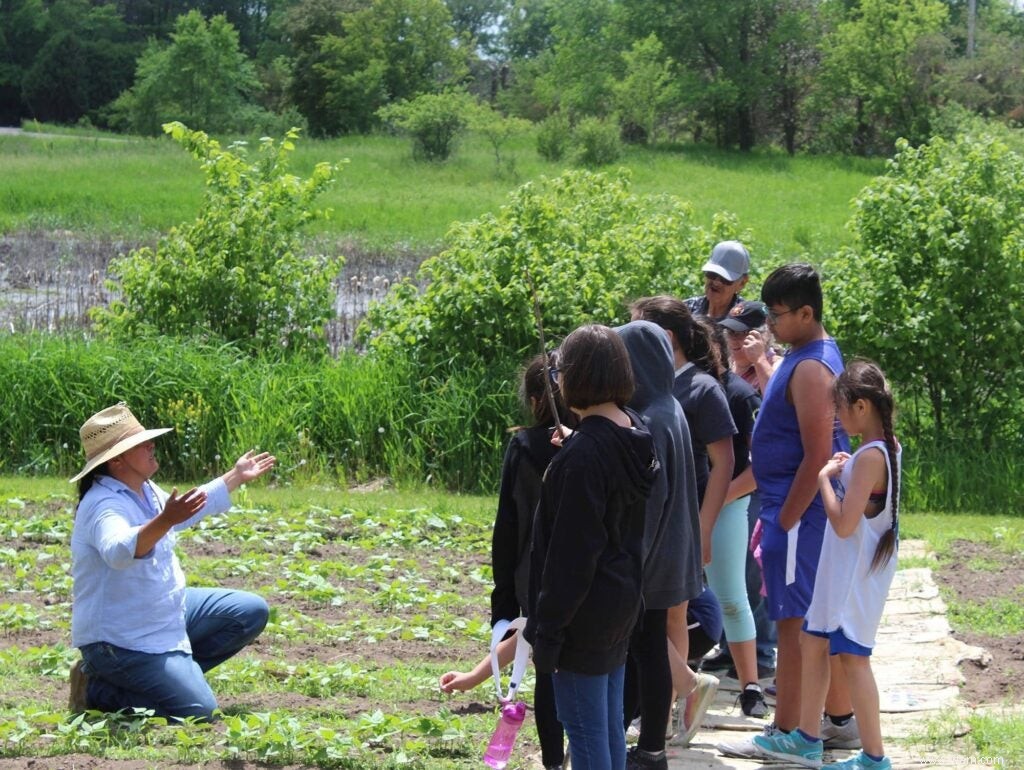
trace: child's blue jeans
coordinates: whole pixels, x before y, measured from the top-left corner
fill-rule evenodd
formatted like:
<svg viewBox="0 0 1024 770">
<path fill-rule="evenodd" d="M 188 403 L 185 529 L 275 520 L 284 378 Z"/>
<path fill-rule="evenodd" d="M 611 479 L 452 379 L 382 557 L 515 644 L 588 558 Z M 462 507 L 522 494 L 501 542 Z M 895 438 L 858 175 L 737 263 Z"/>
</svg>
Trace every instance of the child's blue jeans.
<svg viewBox="0 0 1024 770">
<path fill-rule="evenodd" d="M 587 675 L 564 671 L 555 672 L 552 676 L 558 718 L 568 735 L 572 767 L 576 770 L 625 770 L 626 746 L 623 724 L 623 685 L 625 668 L 623 664 L 607 675 Z"/>
<path fill-rule="evenodd" d="M 269 613 L 268 605 L 260 596 L 242 591 L 222 589 L 190 588 L 186 590 L 186 626 L 193 653 L 173 652 L 154 654 L 125 649 L 105 642 L 92 643 L 81 647 L 85 673 L 90 677 L 87 698 L 90 708 L 111 712 L 133 707 L 151 709 L 161 716 L 210 718 L 218 703 L 203 674 L 233 656 L 256 638 L 266 625 Z"/>
</svg>

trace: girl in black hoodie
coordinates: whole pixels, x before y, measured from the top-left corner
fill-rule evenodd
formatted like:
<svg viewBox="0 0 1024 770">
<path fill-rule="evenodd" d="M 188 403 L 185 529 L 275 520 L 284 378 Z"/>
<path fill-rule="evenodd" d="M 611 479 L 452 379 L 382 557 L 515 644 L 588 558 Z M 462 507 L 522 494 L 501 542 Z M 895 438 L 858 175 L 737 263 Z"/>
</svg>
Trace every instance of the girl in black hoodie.
<svg viewBox="0 0 1024 770">
<path fill-rule="evenodd" d="M 562 343 L 556 375 L 565 403 L 581 420 L 545 472 L 533 528 L 529 618 L 524 633 L 533 646 L 534 665 L 539 672 L 551 672 L 558 716 L 568 734 L 574 770 L 623 770 L 626 756 L 623 722 L 623 672 L 630 637 L 641 607 L 645 503 L 659 468 L 653 442 L 638 415 L 625 407 L 634 392 L 634 382 L 629 357 L 622 340 L 609 327 L 595 325 L 578 328 Z"/>
<path fill-rule="evenodd" d="M 514 428 L 504 457 L 496 518 L 492 538 L 492 563 L 494 586 L 491 596 L 491 626 L 504 619 L 512 620 L 526 613 L 528 601 L 531 534 L 533 519 L 540 493 L 543 474 L 559 447 L 551 442 L 556 422 L 544 387 L 548 371 L 555 368 L 555 356 L 549 353 L 546 370 L 544 356 L 539 355 L 530 360 L 523 373 L 520 394 L 523 407 L 533 416 L 533 426 Z M 534 714 L 545 770 L 561 770 L 564 762 L 564 732 L 557 718 L 550 673 L 537 672 L 534 694 Z M 441 676 L 440 687 L 446 693 L 469 690 L 492 676 L 491 655 L 486 655 L 471 672 L 450 671 Z M 575 416 L 564 407 L 557 384 L 552 384 L 552 394 L 562 425 L 569 427 L 576 425 Z M 511 661 L 515 652 L 514 635 L 498 647 L 499 662 L 504 665 Z"/>
</svg>

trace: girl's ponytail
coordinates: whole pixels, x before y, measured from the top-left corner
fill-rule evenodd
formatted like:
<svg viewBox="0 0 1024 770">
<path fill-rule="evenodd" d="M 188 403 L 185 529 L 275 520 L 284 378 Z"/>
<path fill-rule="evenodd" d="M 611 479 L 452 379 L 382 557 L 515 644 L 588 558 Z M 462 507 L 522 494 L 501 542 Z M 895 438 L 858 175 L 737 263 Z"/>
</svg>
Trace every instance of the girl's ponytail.
<svg viewBox="0 0 1024 770">
<path fill-rule="evenodd" d="M 688 360 L 693 361 L 697 366 L 715 379 L 721 382 L 724 377 L 726 368 L 715 338 L 714 325 L 706 317 L 696 316 L 693 320 L 693 324 L 691 332 L 691 346 L 689 350 L 684 350 Z"/>
<path fill-rule="evenodd" d="M 891 502 L 892 522 L 888 531 L 881 537 L 872 559 L 870 570 L 874 571 L 885 566 L 898 548 L 899 477 L 898 446 L 893 432 L 894 412 L 894 399 L 889 385 L 877 364 L 865 359 L 853 359 L 837 378 L 834 385 L 834 396 L 837 404 L 851 405 L 861 398 L 869 401 L 877 410 L 881 420 L 889 467 L 889 498 Z"/>
<path fill-rule="evenodd" d="M 883 395 L 888 396 L 875 400 L 875 405 L 879 409 L 890 467 L 889 480 L 891 495 L 891 504 L 892 522 L 889 530 L 884 533 L 877 546 L 870 567 L 871 572 L 883 567 L 898 549 L 898 523 L 900 480 L 896 440 L 893 431 L 893 400 L 887 386 Z"/>
</svg>

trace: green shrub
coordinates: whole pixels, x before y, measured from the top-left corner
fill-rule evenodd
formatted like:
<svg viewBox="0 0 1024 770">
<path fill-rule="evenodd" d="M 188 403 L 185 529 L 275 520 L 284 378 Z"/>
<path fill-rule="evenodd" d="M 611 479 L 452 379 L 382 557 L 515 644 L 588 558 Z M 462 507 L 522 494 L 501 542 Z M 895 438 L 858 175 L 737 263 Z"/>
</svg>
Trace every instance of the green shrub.
<svg viewBox="0 0 1024 770">
<path fill-rule="evenodd" d="M 554 179 L 544 179 L 521 186 L 499 213 L 451 228 L 446 250 L 423 263 L 417 277 L 423 291 L 410 281 L 396 286 L 384 301 L 372 306 L 356 336 L 379 352 L 407 354 L 422 376 L 502 362 L 509 367 L 517 366 L 538 345 L 528 273 L 534 282 L 549 339 L 555 339 L 584 322 L 619 323 L 626 320 L 626 302 L 641 295 L 663 292 L 686 296 L 699 292 L 699 268 L 716 238 L 736 233 L 732 221 L 719 217 L 712 233 L 694 225 L 689 206 L 672 197 L 643 196 L 632 193 L 626 177 L 575 171 Z"/>
<path fill-rule="evenodd" d="M 226 149 L 202 132 L 191 131 L 179 123 L 169 123 L 163 129 L 201 161 L 206 180 L 205 198 L 196 221 L 171 229 L 154 249 L 144 247 L 111 262 L 112 290 L 121 297 L 93 314 L 99 330 L 120 339 L 159 334 L 184 337 L 200 335 L 231 342 L 250 352 L 285 348 L 290 351 L 323 345 L 323 326 L 332 317 L 334 297 L 332 282 L 340 267 L 340 259 L 319 255 L 305 256 L 298 230 L 318 213 L 312 208 L 313 200 L 331 183 L 336 167 L 320 162 L 306 181 L 287 172 L 287 160 L 298 130 L 290 130 L 279 145 L 264 137 L 255 160 L 247 159 L 243 142 Z"/>
<path fill-rule="evenodd" d="M 487 104 L 479 104 L 473 114 L 471 121 L 471 128 L 485 138 L 493 150 L 496 172 L 499 176 L 506 172 L 515 177 L 516 171 L 514 156 L 504 154 L 504 148 L 514 138 L 529 131 L 532 126 L 530 122 L 521 118 L 504 115 Z"/>
<path fill-rule="evenodd" d="M 1016 341 L 1024 330 L 1024 305 L 1017 299 L 1024 281 L 1024 227 L 1019 216 L 1024 207 L 1024 159 L 990 136 L 977 135 L 950 142 L 939 138 L 915 149 L 902 140 L 886 174 L 867 186 L 857 199 L 852 225 L 857 244 L 840 252 L 828 265 L 830 328 L 841 338 L 845 352 L 874 357 L 901 388 L 904 424 L 935 439 L 958 441 L 964 446 L 988 445 L 997 438 L 1019 440 L 1024 429 L 1024 358 Z"/>
<path fill-rule="evenodd" d="M 622 153 L 622 145 L 618 125 L 612 121 L 593 117 L 583 118 L 576 127 L 573 136 L 575 145 L 574 160 L 576 164 L 589 167 L 597 167 L 610 164 L 618 160 Z"/>
<path fill-rule="evenodd" d="M 537 151 L 542 158 L 551 162 L 561 161 L 565 156 L 572 142 L 572 129 L 568 118 L 561 113 L 554 113 L 539 123 L 537 131 Z"/>
<path fill-rule="evenodd" d="M 423 94 L 411 100 L 385 106 L 376 113 L 383 120 L 412 136 L 414 158 L 441 162 L 451 156 L 459 136 L 464 133 L 477 109 L 476 101 L 466 92 L 446 91 L 438 94 Z"/>
</svg>

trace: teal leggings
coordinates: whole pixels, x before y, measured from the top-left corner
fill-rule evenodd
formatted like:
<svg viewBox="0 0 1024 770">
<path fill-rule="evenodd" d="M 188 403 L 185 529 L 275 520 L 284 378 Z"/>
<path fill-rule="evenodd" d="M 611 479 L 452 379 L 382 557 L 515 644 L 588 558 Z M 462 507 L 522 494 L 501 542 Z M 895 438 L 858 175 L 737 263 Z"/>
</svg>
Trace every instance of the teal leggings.
<svg viewBox="0 0 1024 770">
<path fill-rule="evenodd" d="M 755 625 L 746 590 L 746 554 L 748 546 L 748 524 L 747 511 L 749 496 L 745 496 L 727 504 L 719 515 L 712 533 L 712 561 L 705 569 L 709 585 L 721 604 L 726 639 L 730 642 L 741 642 L 755 639 Z"/>
</svg>

